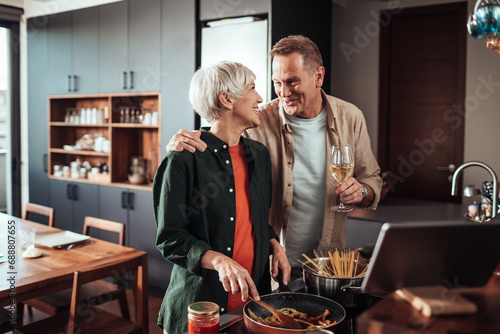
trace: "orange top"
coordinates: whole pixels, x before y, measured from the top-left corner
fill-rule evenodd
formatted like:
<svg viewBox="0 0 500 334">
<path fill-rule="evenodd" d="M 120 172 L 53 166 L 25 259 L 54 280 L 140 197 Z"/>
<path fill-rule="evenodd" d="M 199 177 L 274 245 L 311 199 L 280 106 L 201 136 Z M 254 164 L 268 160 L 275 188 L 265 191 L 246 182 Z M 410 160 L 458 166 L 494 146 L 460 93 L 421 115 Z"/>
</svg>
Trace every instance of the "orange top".
<svg viewBox="0 0 500 334">
<path fill-rule="evenodd" d="M 248 167 L 245 153 L 240 149 L 240 145 L 229 147 L 229 151 L 232 160 L 235 185 L 236 211 L 234 244 L 233 251 L 233 259 L 245 268 L 253 278 L 253 270 L 255 247 L 255 232 L 254 234 L 251 212 L 251 199 L 249 185 Z M 228 299 L 227 312 L 245 304 L 241 299 L 241 294 L 233 295 L 230 291 Z"/>
</svg>

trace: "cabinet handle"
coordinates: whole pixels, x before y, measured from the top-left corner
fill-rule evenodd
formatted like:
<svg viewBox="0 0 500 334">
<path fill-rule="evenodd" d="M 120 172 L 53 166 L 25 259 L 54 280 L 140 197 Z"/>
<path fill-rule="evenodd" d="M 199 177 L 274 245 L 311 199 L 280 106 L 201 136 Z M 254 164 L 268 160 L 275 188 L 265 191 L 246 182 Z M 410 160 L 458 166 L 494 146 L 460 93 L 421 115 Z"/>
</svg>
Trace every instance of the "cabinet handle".
<svg viewBox="0 0 500 334">
<path fill-rule="evenodd" d="M 68 87 L 68 92 L 72 92 L 72 76 L 70 75 L 68 75 L 68 82 L 67 89 Z"/>
<path fill-rule="evenodd" d="M 127 73 L 125 70 L 123 73 L 123 89 L 127 89 Z"/>
<path fill-rule="evenodd" d="M 134 89 L 134 72 L 132 71 L 130 71 L 130 89 Z"/>
<path fill-rule="evenodd" d="M 127 209 L 128 207 L 128 199 L 127 192 L 125 191 L 123 191 L 121 195 L 121 205 L 123 209 Z"/>
<path fill-rule="evenodd" d="M 72 200 L 72 186 L 71 184 L 67 184 L 67 198 L 68 200 Z"/>
<path fill-rule="evenodd" d="M 45 153 L 42 158 L 43 160 L 43 171 L 44 173 L 48 173 L 48 155 L 49 154 Z"/>
<path fill-rule="evenodd" d="M 129 203 L 128 207 L 130 210 L 134 210 L 134 194 L 133 192 L 129 192 L 128 195 L 128 201 Z"/>
<path fill-rule="evenodd" d="M 73 75 L 73 92 L 76 92 L 77 90 L 77 75 Z"/>
<path fill-rule="evenodd" d="M 77 201 L 78 201 L 78 186 L 76 185 L 72 185 L 72 200 Z"/>
</svg>

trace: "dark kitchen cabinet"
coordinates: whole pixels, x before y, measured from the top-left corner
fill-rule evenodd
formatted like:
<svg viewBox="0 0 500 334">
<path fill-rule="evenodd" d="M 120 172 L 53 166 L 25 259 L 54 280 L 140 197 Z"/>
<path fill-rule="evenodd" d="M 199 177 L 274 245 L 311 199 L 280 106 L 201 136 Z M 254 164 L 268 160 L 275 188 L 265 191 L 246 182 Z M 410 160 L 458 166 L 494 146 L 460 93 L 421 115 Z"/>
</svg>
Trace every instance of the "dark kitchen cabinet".
<svg viewBox="0 0 500 334">
<path fill-rule="evenodd" d="M 98 57 L 99 23 L 99 11 L 97 7 L 92 7 L 72 12 L 73 23 L 72 46 L 72 74 L 77 76 L 73 78 L 74 82 L 73 92 L 88 94 L 98 92 L 98 83 L 99 61 Z"/>
<path fill-rule="evenodd" d="M 129 29 L 128 52 L 129 58 L 128 63 L 129 67 L 129 71 L 133 77 L 133 86 L 129 85 L 129 90 L 142 92 L 147 91 L 155 91 L 160 90 L 161 82 L 163 78 L 163 73 L 160 68 L 160 45 L 161 23 L 161 0 L 129 0 Z M 178 33 L 176 29 L 169 33 Z"/>
<path fill-rule="evenodd" d="M 85 216 L 99 217 L 99 189 L 97 185 L 72 182 L 51 179 L 49 180 L 50 192 L 50 206 L 55 209 L 55 226 L 61 229 L 70 230 L 79 233 L 83 233 L 83 224 Z"/>
<path fill-rule="evenodd" d="M 67 12 L 54 15 L 48 16 L 48 61 L 47 65 L 48 69 L 48 77 L 47 84 L 49 94 L 64 94 L 73 91 L 73 76 L 71 63 L 72 35 L 72 12 Z"/>
<path fill-rule="evenodd" d="M 97 92 L 98 68 L 98 8 L 92 7 L 76 11 L 68 12 L 52 15 L 48 17 L 48 29 L 49 33 L 48 38 L 48 80 L 49 94 L 88 93 L 93 93 Z"/>
<path fill-rule="evenodd" d="M 166 153 L 165 147 L 172 136 L 181 128 L 190 129 L 195 128 L 195 113 L 188 99 L 188 95 L 191 79 L 196 69 L 196 40 L 195 17 L 195 0 L 185 0 L 181 1 L 163 0 L 162 7 L 162 31 L 161 52 L 162 84 L 161 88 L 162 96 L 162 119 L 169 122 L 162 121 L 161 130 L 161 152 L 162 158 Z"/>
<path fill-rule="evenodd" d="M 99 44 L 99 90 L 102 92 L 121 92 L 127 85 L 124 77 L 123 72 L 128 71 L 128 36 L 127 32 L 128 28 L 127 18 L 128 14 L 128 1 L 119 1 L 117 2 L 105 5 L 99 7 L 99 31 L 100 35 Z"/>
<path fill-rule="evenodd" d="M 100 206 L 101 218 L 118 221 L 127 225 L 127 236 L 126 245 L 133 248 L 142 250 L 148 252 L 148 275 L 149 285 L 156 289 L 164 291 L 168 283 L 171 269 L 171 264 L 164 259 L 156 247 L 156 227 L 152 202 L 152 195 L 151 191 L 100 186 Z"/>
<path fill-rule="evenodd" d="M 305 36 L 311 39 L 319 48 L 323 59 L 323 63 L 326 67 L 326 73 L 322 88 L 328 94 L 330 94 L 330 76 L 329 76 L 331 60 L 332 26 L 332 9 L 333 5 L 332 1 L 316 1 L 312 6 L 310 2 L 300 0 L 269 0 L 270 7 L 269 20 L 269 30 L 271 47 L 282 38 L 287 36 L 296 34 Z M 272 97 L 276 97 L 273 89 Z M 269 80 L 271 75 L 269 72 Z"/>
<path fill-rule="evenodd" d="M 99 45 L 100 72 L 99 77 L 99 91 L 104 92 L 132 92 L 159 91 L 161 84 L 160 53 L 161 11 L 161 0 L 129 0 L 100 6 L 99 11 L 100 40 Z"/>
<path fill-rule="evenodd" d="M 28 58 L 27 62 L 28 70 L 28 79 L 27 83 L 28 91 L 28 127 L 29 187 L 30 191 L 29 198 L 30 202 L 47 206 L 49 205 L 49 183 L 47 175 L 47 130 L 48 126 L 46 113 L 48 92 L 47 87 L 48 71 L 47 67 L 48 57 L 48 41 L 47 17 L 37 17 L 27 21 L 28 51 Z"/>
</svg>

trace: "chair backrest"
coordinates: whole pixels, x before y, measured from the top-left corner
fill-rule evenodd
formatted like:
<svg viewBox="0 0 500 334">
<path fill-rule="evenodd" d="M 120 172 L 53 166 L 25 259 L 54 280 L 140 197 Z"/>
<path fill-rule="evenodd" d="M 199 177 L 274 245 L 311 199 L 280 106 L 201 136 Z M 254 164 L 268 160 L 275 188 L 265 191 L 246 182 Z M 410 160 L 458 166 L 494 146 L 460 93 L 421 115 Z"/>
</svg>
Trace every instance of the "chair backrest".
<svg viewBox="0 0 500 334">
<path fill-rule="evenodd" d="M 119 244 L 125 246 L 125 225 L 121 223 L 104 219 L 86 216 L 84 221 L 84 225 L 83 232 L 84 235 L 90 235 L 90 227 L 95 228 L 112 232 L 118 233 L 119 237 Z"/>
<path fill-rule="evenodd" d="M 125 272 L 131 272 L 135 283 L 134 290 L 142 294 L 147 293 L 146 283 L 143 279 L 145 269 L 144 256 L 139 254 L 137 256 L 105 266 L 101 266 L 74 272 L 73 285 L 69 319 L 67 333 L 71 334 L 80 332 L 79 325 L 89 321 L 88 312 L 82 311 L 83 304 L 80 303 L 81 299 L 81 285 L 108 277 L 114 277 L 123 280 L 123 276 Z M 141 298 L 134 298 L 135 302 L 136 316 L 136 326 L 143 327 L 148 320 L 138 311 L 142 310 L 146 307 L 147 299 L 142 295 L 137 295 Z"/>
<path fill-rule="evenodd" d="M 54 212 L 55 210 L 53 208 L 37 204 L 31 203 L 26 203 L 24 213 L 22 218 L 28 221 L 31 213 L 36 214 L 43 216 L 47 216 L 48 218 L 48 225 L 51 227 L 55 226 L 54 225 Z"/>
</svg>

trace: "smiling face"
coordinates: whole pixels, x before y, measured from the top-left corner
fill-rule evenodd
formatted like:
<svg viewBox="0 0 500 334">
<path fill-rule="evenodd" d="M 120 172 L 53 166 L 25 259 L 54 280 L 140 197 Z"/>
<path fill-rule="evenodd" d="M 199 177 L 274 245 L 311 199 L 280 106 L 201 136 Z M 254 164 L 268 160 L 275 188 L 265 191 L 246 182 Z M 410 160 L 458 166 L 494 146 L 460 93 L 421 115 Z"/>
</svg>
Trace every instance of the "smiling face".
<svg viewBox="0 0 500 334">
<path fill-rule="evenodd" d="M 232 116 L 234 121 L 241 124 L 246 128 L 252 128 L 258 126 L 260 123 L 260 119 L 258 113 L 258 104 L 263 102 L 263 100 L 256 90 L 254 81 L 253 81 L 246 85 L 244 89 L 243 96 L 239 99 L 234 99 L 233 104 L 233 109 Z"/>
<path fill-rule="evenodd" d="M 290 115 L 303 118 L 311 118 L 315 117 L 321 112 L 322 108 L 321 85 L 322 87 L 324 76 L 324 67 L 320 66 L 313 72 L 306 67 L 304 63 L 303 58 L 299 53 L 293 53 L 289 55 L 276 55 L 273 59 L 272 72 L 272 78 L 275 91 L 280 100 L 285 112 Z"/>
</svg>

